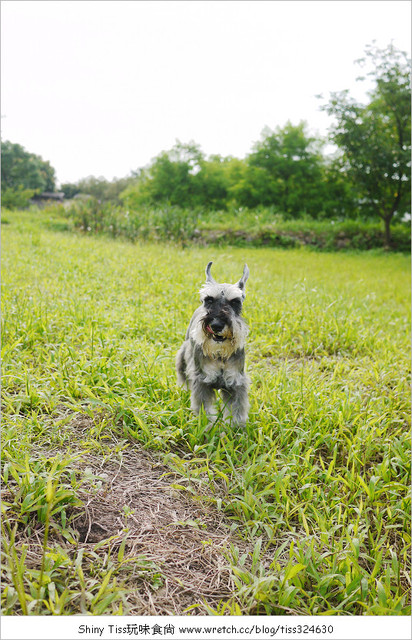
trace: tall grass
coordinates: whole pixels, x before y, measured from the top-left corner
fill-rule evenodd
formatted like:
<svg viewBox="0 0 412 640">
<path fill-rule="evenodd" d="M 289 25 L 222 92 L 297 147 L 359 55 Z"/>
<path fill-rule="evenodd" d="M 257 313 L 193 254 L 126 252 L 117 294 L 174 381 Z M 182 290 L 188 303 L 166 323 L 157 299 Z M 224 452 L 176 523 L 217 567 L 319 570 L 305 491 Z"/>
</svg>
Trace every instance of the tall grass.
<svg viewBox="0 0 412 640">
<path fill-rule="evenodd" d="M 115 205 L 109 202 L 100 204 L 96 199 L 91 198 L 85 201 L 75 202 L 66 209 L 66 215 L 74 227 L 84 232 L 99 233 L 103 232 L 113 237 L 123 237 L 133 241 L 139 239 L 185 241 L 193 236 L 202 213 L 201 209 L 184 209 L 175 206 L 161 205 L 157 207 L 143 206 L 137 211 Z"/>
<path fill-rule="evenodd" d="M 103 234 L 113 238 L 122 238 L 132 241 L 168 241 L 185 246 L 190 243 L 198 245 L 293 248 L 304 246 L 323 251 L 361 250 L 384 249 L 383 225 L 378 221 L 313 219 L 309 217 L 291 219 L 270 207 L 253 209 L 233 208 L 226 211 L 207 211 L 201 208 L 189 209 L 169 205 L 143 206 L 138 209 L 128 209 L 109 202 L 101 203 L 93 198 L 85 200 L 68 202 L 64 205 L 52 205 L 43 210 L 33 209 L 39 223 L 47 228 L 76 231 L 86 235 Z M 410 223 L 397 222 L 392 225 L 391 250 L 409 253 L 411 248 Z M 8 223 L 7 210 L 2 222 Z M 26 213 L 20 213 L 20 218 L 27 218 Z"/>
<path fill-rule="evenodd" d="M 104 461 L 119 454 L 124 442 L 157 451 L 163 462 L 182 476 L 187 494 L 227 514 L 233 536 L 252 544 L 253 553 L 243 556 L 234 543 L 226 552 L 235 585 L 234 594 L 208 613 L 409 615 L 410 572 L 409 305 L 409 260 L 401 254 L 319 254 L 302 249 L 180 248 L 167 245 L 64 234 L 48 230 L 32 217 L 10 215 L 3 231 L 3 452 L 3 611 L 10 614 L 128 613 L 127 591 L 139 572 L 155 585 L 159 569 L 143 558 L 125 561 L 117 540 L 101 543 L 90 556 L 81 550 L 70 518 L 99 479 L 88 476 L 78 459 L 79 444 L 65 427 L 64 412 L 96 416 L 96 427 L 81 436 L 81 450 Z M 207 261 L 213 260 L 217 280 L 236 281 L 246 261 L 251 271 L 244 311 L 251 329 L 247 353 L 248 372 L 252 379 L 250 419 L 246 431 L 234 433 L 219 423 L 208 433 L 206 419 L 191 416 L 188 395 L 175 385 L 174 357 L 197 301 Z M 38 556 L 33 557 L 27 538 L 30 534 L 39 540 Z M 113 438 L 121 443 L 113 450 Z"/>
</svg>

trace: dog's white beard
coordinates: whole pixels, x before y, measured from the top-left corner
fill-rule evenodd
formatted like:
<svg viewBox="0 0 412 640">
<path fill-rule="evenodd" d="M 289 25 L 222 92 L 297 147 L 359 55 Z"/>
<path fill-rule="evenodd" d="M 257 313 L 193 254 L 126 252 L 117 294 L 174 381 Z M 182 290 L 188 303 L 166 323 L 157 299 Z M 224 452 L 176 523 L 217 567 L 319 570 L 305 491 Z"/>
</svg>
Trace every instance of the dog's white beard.
<svg viewBox="0 0 412 640">
<path fill-rule="evenodd" d="M 228 337 L 222 342 L 214 341 L 211 335 L 207 336 L 204 331 L 201 318 L 195 325 L 191 332 L 191 337 L 197 344 L 201 346 L 204 355 L 212 359 L 219 358 L 226 361 L 231 355 L 244 346 L 248 332 L 248 326 L 241 320 L 235 319 L 233 322 L 232 333 L 232 337 Z M 226 333 L 223 330 L 223 335 Z"/>
</svg>

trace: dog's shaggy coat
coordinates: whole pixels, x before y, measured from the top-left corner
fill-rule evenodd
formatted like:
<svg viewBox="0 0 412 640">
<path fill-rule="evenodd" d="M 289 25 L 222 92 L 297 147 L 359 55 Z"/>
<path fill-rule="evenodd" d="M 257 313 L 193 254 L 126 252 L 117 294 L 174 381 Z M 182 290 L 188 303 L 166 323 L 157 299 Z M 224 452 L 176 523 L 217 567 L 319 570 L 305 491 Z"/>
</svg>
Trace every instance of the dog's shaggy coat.
<svg viewBox="0 0 412 640">
<path fill-rule="evenodd" d="M 244 427 L 248 416 L 249 405 L 248 396 L 249 380 L 245 373 L 245 343 L 248 332 L 248 328 L 241 316 L 242 306 L 245 296 L 245 284 L 249 275 L 249 268 L 245 265 L 242 277 L 236 284 L 218 283 L 213 279 L 210 273 L 212 262 L 206 266 L 206 282 L 200 291 L 201 305 L 194 313 L 187 330 L 185 340 L 176 356 L 177 382 L 191 390 L 191 408 L 197 415 L 203 406 L 212 426 L 217 417 L 215 402 L 215 391 L 220 390 L 224 406 L 223 418 L 234 426 Z"/>
</svg>

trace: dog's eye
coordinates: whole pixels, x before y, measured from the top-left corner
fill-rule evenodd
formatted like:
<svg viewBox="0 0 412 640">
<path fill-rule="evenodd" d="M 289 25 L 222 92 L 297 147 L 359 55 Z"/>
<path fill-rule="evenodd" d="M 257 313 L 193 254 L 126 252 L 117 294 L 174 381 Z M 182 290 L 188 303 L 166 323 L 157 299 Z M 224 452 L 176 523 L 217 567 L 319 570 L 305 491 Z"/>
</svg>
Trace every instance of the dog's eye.
<svg viewBox="0 0 412 640">
<path fill-rule="evenodd" d="M 242 307 L 242 303 L 240 298 L 234 298 L 229 301 L 229 303 L 230 305 L 235 312 L 240 313 Z"/>
<path fill-rule="evenodd" d="M 204 302 L 206 305 L 210 305 L 213 304 L 214 300 L 214 298 L 210 296 L 206 296 L 204 300 Z"/>
</svg>

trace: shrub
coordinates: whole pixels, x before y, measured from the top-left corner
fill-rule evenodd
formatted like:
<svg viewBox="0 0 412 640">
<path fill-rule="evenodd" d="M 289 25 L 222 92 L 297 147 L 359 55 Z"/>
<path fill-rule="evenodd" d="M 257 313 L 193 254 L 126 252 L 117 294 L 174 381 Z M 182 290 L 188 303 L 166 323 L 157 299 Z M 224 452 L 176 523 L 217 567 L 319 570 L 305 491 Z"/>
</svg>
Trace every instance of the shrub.
<svg viewBox="0 0 412 640">
<path fill-rule="evenodd" d="M 21 209 L 26 208 L 30 203 L 30 199 L 34 196 L 35 191 L 31 189 L 26 189 L 21 185 L 16 188 L 9 188 L 2 189 L 1 196 L 1 203 L 2 207 L 10 209 Z"/>
</svg>

